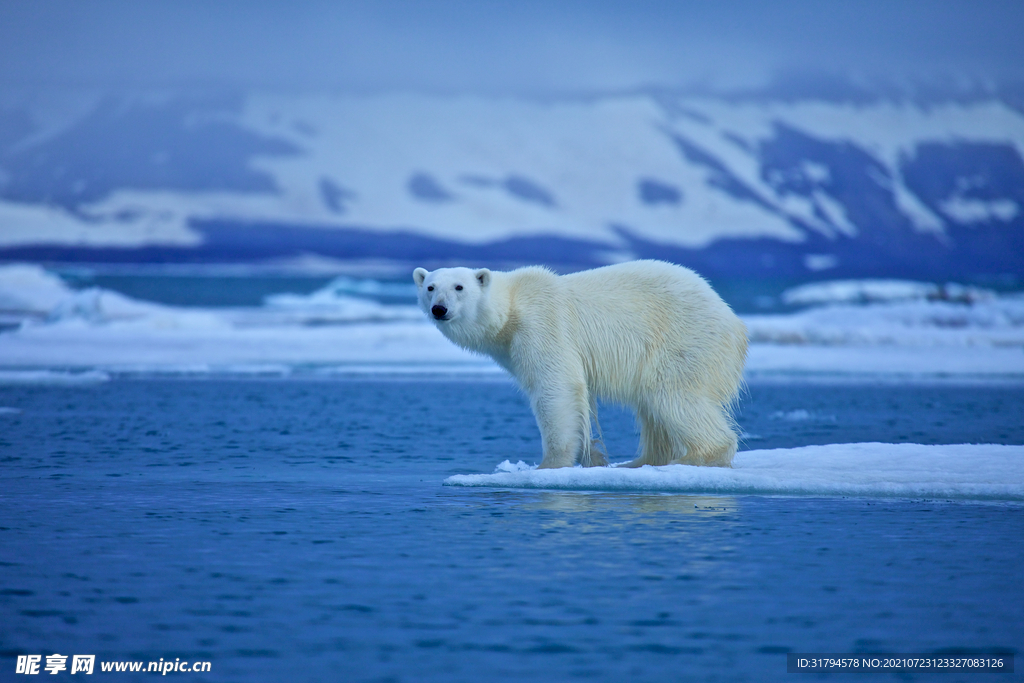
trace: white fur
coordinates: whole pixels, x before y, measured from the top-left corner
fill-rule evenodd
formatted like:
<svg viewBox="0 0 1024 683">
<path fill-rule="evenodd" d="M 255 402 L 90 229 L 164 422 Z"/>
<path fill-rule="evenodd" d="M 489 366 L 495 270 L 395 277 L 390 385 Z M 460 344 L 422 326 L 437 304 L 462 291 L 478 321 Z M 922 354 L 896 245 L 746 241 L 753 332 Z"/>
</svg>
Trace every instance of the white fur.
<svg viewBox="0 0 1024 683">
<path fill-rule="evenodd" d="M 730 466 L 738 444 L 730 411 L 739 391 L 747 348 L 746 327 L 702 278 L 689 269 L 658 261 L 637 261 L 561 276 L 541 267 L 528 267 L 509 272 L 492 272 L 486 269 L 445 268 L 430 272 L 418 267 L 414 272 L 421 307 L 448 339 L 468 350 L 489 355 L 515 377 L 529 398 L 543 438 L 543 467 L 607 464 L 604 456 L 592 448 L 591 419 L 596 417 L 597 397 L 634 408 L 641 428 L 640 454 L 629 466 L 681 464 Z M 430 311 L 438 305 L 446 310 L 440 321 Z"/>
</svg>

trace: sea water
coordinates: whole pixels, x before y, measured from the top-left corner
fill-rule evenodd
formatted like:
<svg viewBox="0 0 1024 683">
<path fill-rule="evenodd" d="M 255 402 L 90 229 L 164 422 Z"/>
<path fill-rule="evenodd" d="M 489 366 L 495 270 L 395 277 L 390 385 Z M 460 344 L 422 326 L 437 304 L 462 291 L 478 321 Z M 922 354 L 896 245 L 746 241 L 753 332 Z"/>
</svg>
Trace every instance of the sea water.
<svg viewBox="0 0 1024 683">
<path fill-rule="evenodd" d="M 1017 653 L 1023 650 L 1024 507 L 1018 502 L 865 497 L 720 495 L 450 487 L 442 484 L 450 475 L 491 472 L 502 460 L 537 462 L 540 436 L 523 395 L 502 375 L 281 377 L 155 376 L 93 372 L 92 380 L 51 383 L 40 373 L 0 388 L 0 680 L 14 680 L 17 655 L 70 655 L 91 654 L 101 661 L 207 661 L 210 672 L 171 674 L 188 681 L 709 681 L 787 680 L 786 653 Z M 1011 382 L 754 382 L 748 386 L 738 410 L 744 450 L 862 442 L 938 444 L 983 443 L 1024 444 L 1024 386 Z M 632 416 L 609 405 L 601 411 L 604 444 L 614 459 L 628 460 L 637 447 Z M 978 680 L 979 673 L 942 674 L 942 680 Z M 118 680 L 150 680 L 154 674 L 119 673 Z M 856 674 L 857 680 L 893 680 L 892 674 Z M 901 680 L 935 680 L 935 674 L 901 674 Z"/>
</svg>

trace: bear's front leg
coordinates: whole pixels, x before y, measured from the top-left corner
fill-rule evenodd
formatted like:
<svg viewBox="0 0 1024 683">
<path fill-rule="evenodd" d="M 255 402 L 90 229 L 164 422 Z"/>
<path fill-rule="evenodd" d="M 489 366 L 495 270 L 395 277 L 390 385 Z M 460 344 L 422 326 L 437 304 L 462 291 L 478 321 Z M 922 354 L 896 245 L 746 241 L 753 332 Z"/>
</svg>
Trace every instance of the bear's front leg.
<svg viewBox="0 0 1024 683">
<path fill-rule="evenodd" d="M 590 434 L 588 393 L 584 382 L 568 382 L 562 381 L 541 386 L 534 396 L 531 392 L 531 404 L 542 436 L 543 458 L 539 468 L 550 468 L 571 467 L 579 461 L 589 443 Z"/>
<path fill-rule="evenodd" d="M 542 438 L 543 455 L 540 468 L 572 467 L 590 448 L 590 402 L 584 366 L 578 353 L 574 351 L 571 340 L 560 329 L 562 321 L 557 315 L 550 320 L 519 330 L 512 341 L 507 359 L 508 368 L 529 398 Z"/>
</svg>

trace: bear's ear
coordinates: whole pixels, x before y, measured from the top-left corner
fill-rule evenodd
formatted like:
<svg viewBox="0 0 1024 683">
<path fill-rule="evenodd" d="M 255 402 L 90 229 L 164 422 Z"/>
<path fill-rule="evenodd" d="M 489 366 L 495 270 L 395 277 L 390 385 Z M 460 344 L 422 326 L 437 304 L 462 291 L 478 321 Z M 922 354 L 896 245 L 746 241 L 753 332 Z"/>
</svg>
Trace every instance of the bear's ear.
<svg viewBox="0 0 1024 683">
<path fill-rule="evenodd" d="M 428 273 L 429 272 L 425 269 L 421 267 L 417 268 L 413 271 L 413 279 L 417 287 L 421 287 Z"/>
<path fill-rule="evenodd" d="M 488 287 L 491 281 L 491 270 L 484 268 L 476 271 L 475 276 L 476 280 L 480 283 L 481 287 L 484 288 Z"/>
</svg>

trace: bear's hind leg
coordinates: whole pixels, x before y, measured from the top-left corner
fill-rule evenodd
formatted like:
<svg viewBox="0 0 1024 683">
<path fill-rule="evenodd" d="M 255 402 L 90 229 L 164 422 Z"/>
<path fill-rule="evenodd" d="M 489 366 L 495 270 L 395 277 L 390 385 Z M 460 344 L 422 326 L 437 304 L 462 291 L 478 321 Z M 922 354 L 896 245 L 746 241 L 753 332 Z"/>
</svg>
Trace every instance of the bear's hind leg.
<svg viewBox="0 0 1024 683">
<path fill-rule="evenodd" d="M 683 443 L 681 452 L 674 447 L 674 443 L 682 443 L 673 439 L 667 424 L 656 414 L 645 406 L 637 409 L 637 418 L 640 423 L 640 445 L 638 458 L 630 462 L 618 466 L 636 468 L 645 465 L 661 466 L 686 455 L 686 447 Z"/>
<path fill-rule="evenodd" d="M 590 393 L 590 411 L 589 416 L 593 426 L 596 429 L 597 437 L 590 439 L 589 448 L 585 447 L 579 461 L 584 467 L 605 466 L 609 464 L 608 459 L 603 440 L 603 436 L 598 417 L 598 411 L 596 399 L 593 393 Z M 587 434 L 591 434 L 591 427 L 588 423 L 585 428 Z"/>
<path fill-rule="evenodd" d="M 672 459 L 671 463 L 707 466 L 730 467 L 737 448 L 738 441 L 726 409 L 708 398 L 681 404 L 678 411 L 681 429 L 677 431 L 679 437 L 685 445 L 685 453 L 680 457 Z"/>
<path fill-rule="evenodd" d="M 639 467 L 643 465 L 655 465 L 680 464 L 729 467 L 737 447 L 737 438 L 723 408 L 708 400 L 684 402 L 667 402 L 659 406 L 649 406 L 638 409 L 638 418 L 641 424 L 641 445 L 639 458 L 622 466 L 627 467 Z"/>
</svg>

